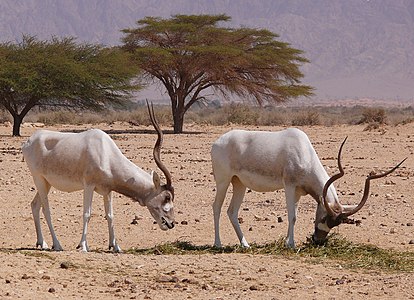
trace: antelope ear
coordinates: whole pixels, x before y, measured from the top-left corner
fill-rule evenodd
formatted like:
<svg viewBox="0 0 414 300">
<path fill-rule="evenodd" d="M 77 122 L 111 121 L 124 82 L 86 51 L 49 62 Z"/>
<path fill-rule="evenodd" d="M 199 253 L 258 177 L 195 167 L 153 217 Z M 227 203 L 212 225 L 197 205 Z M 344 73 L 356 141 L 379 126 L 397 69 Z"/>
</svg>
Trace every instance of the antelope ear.
<svg viewBox="0 0 414 300">
<path fill-rule="evenodd" d="M 160 178 L 158 174 L 154 171 L 152 171 L 151 174 L 155 188 L 155 189 L 159 189 L 160 187 Z"/>
</svg>

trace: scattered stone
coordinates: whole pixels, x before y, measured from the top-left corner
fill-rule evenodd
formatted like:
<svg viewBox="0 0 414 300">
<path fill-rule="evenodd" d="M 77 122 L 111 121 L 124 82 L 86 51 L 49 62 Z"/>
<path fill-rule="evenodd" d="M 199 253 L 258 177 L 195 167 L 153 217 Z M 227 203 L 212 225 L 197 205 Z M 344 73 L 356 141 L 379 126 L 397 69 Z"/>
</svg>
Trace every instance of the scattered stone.
<svg viewBox="0 0 414 300">
<path fill-rule="evenodd" d="M 277 218 L 277 222 L 280 223 L 284 222 L 283 221 L 282 217 L 278 216 Z"/>
<path fill-rule="evenodd" d="M 143 219 L 141 218 L 143 217 L 135 215 L 134 219 L 132 220 L 131 224 L 134 225 L 138 224 L 138 221 Z"/>
<path fill-rule="evenodd" d="M 5 279 L 5 283 L 8 284 L 12 283 L 11 282 L 11 280 L 9 279 Z"/>
<path fill-rule="evenodd" d="M 194 221 L 197 223 L 201 222 L 200 221 L 200 219 L 196 218 Z"/>
<path fill-rule="evenodd" d="M 60 265 L 60 268 L 65 269 L 69 269 L 72 265 L 73 264 L 67 261 L 65 261 L 66 262 L 62 262 Z"/>
<path fill-rule="evenodd" d="M 395 228 L 391 228 L 390 231 L 391 234 L 395 234 L 396 232 Z"/>
<path fill-rule="evenodd" d="M 185 221 L 181 221 L 181 225 L 188 225 L 188 222 L 184 220 Z"/>
<path fill-rule="evenodd" d="M 251 227 L 247 230 L 249 231 L 253 231 L 253 228 Z"/>
<path fill-rule="evenodd" d="M 244 219 L 242 217 L 238 217 L 238 220 L 239 224 L 243 224 L 244 223 Z"/>
<path fill-rule="evenodd" d="M 189 278 L 185 278 L 180 282 L 184 283 L 198 285 L 199 283 L 197 280 Z"/>
<path fill-rule="evenodd" d="M 257 215 L 254 215 L 255 220 L 257 221 L 261 221 L 262 219 L 263 218 Z"/>
<path fill-rule="evenodd" d="M 410 227 L 413 226 L 413 223 L 410 222 L 405 225 Z"/>
<path fill-rule="evenodd" d="M 119 281 L 117 280 L 114 281 L 109 283 L 108 286 L 109 287 L 116 287 L 118 285 Z"/>
<path fill-rule="evenodd" d="M 29 276 L 26 274 L 22 274 L 24 275 L 20 278 L 23 279 L 29 279 Z"/>
<path fill-rule="evenodd" d="M 336 280 L 336 285 L 340 285 L 345 283 L 345 279 L 341 278 L 341 279 Z"/>
<path fill-rule="evenodd" d="M 254 285 L 253 285 L 248 288 L 252 291 L 257 291 L 258 289 L 258 287 Z"/>
<path fill-rule="evenodd" d="M 156 279 L 157 282 L 162 283 L 167 283 L 171 282 L 172 283 L 178 283 L 179 281 L 179 279 L 175 276 L 162 275 Z"/>
<path fill-rule="evenodd" d="M 48 275 L 43 275 L 41 278 L 45 280 L 49 280 L 52 278 Z"/>
<path fill-rule="evenodd" d="M 414 239 L 412 240 L 411 241 L 410 239 L 409 244 L 414 244 Z M 6 281 L 6 283 L 7 283 L 7 282 Z"/>
<path fill-rule="evenodd" d="M 54 289 L 56 288 L 50 287 L 48 290 L 49 293 L 55 293 L 56 290 Z"/>
</svg>

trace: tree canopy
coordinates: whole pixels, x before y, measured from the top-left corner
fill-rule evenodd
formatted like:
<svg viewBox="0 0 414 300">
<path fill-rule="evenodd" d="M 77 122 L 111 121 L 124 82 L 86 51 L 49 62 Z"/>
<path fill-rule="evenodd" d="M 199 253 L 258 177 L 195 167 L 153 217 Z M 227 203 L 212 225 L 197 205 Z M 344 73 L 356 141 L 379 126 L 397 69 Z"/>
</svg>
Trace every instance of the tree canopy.
<svg viewBox="0 0 414 300">
<path fill-rule="evenodd" d="M 47 107 L 60 107 L 76 109 L 99 109 L 108 104 L 118 104 L 128 97 L 132 91 L 140 88 L 132 83 L 131 79 L 138 74 L 138 66 L 131 66 L 128 54 L 116 48 L 107 48 L 97 45 L 76 43 L 74 38 L 53 38 L 48 41 L 40 41 L 34 37 L 24 36 L 20 43 L 0 43 L 0 105 L 13 116 L 13 135 L 20 135 L 20 126 L 24 118 L 31 109 L 36 106 Z"/>
<path fill-rule="evenodd" d="M 312 87 L 301 84 L 300 79 L 304 76 L 298 68 L 303 64 L 308 62 L 302 51 L 291 47 L 288 43 L 277 40 L 278 35 L 265 29 L 239 28 L 230 28 L 218 26 L 220 22 L 230 21 L 230 17 L 226 15 L 175 15 L 168 19 L 153 17 L 147 17 L 138 21 L 136 28 L 124 29 L 123 48 L 132 53 L 136 63 L 144 72 L 148 79 L 159 81 L 164 85 L 171 100 L 174 123 L 174 133 L 181 133 L 183 128 L 184 113 L 196 102 L 206 98 L 206 91 L 212 89 L 225 97 L 235 95 L 243 99 L 255 99 L 259 104 L 281 102 L 301 96 L 308 96 L 312 94 Z"/>
</svg>

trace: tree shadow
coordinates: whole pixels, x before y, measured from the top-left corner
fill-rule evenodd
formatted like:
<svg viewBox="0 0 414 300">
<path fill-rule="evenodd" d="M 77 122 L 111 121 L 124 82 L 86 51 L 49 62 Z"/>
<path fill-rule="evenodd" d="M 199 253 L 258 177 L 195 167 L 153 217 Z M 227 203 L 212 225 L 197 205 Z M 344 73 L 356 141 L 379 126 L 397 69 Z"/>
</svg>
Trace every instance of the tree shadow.
<svg viewBox="0 0 414 300">
<path fill-rule="evenodd" d="M 110 135 L 131 134 L 157 134 L 156 130 L 150 129 L 101 129 L 101 130 Z M 206 133 L 207 132 L 197 131 L 185 131 L 182 133 L 178 135 L 198 135 Z M 83 132 L 89 130 L 87 129 L 65 129 L 60 131 L 61 132 L 67 132 L 78 133 Z M 173 130 L 162 130 L 164 135 L 165 134 L 167 135 L 171 135 L 175 134 Z"/>
</svg>

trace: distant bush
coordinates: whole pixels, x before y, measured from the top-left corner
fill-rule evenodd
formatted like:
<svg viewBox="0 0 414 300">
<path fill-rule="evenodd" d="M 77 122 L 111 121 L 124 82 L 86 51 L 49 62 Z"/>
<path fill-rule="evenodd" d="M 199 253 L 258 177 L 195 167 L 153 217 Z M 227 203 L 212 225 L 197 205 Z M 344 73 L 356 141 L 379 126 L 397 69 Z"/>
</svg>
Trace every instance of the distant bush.
<svg viewBox="0 0 414 300">
<path fill-rule="evenodd" d="M 259 117 L 259 114 L 257 110 L 243 104 L 233 104 L 233 103 L 223 109 L 225 110 L 224 111 L 227 116 L 227 121 L 231 123 L 245 125 L 252 125 L 250 124 L 256 125 Z"/>
<path fill-rule="evenodd" d="M 399 121 L 394 124 L 396 125 L 405 125 L 410 123 L 414 123 L 414 117 L 410 117 L 412 118 L 408 118 L 400 120 Z"/>
<path fill-rule="evenodd" d="M 382 125 L 387 124 L 387 116 L 384 108 L 366 108 L 362 113 L 362 118 L 360 119 L 359 124 L 376 123 Z"/>
<path fill-rule="evenodd" d="M 38 113 L 35 121 L 43 123 L 47 125 L 66 124 L 77 124 L 75 125 L 84 124 L 91 124 L 106 123 L 105 115 L 97 113 L 91 112 L 82 113 L 69 111 L 51 111 L 47 112 Z"/>
<path fill-rule="evenodd" d="M 0 110 L 0 123 L 11 122 L 12 120 L 12 118 L 10 114 L 4 110 Z"/>
<path fill-rule="evenodd" d="M 316 111 L 311 111 L 302 112 L 297 114 L 292 121 L 292 126 L 310 126 L 319 125 L 321 124 L 320 117 L 319 113 Z"/>
<path fill-rule="evenodd" d="M 265 108 L 238 103 L 234 103 L 220 107 L 212 107 L 192 108 L 185 114 L 185 123 L 206 124 L 217 126 L 224 125 L 231 123 L 242 125 L 265 126 L 311 126 L 318 125 L 329 126 L 341 124 L 368 124 L 367 131 L 377 128 L 385 124 L 402 125 L 414 122 L 414 108 L 381 108 L 357 106 L 349 107 L 342 106 L 286 107 L 270 106 Z M 41 122 L 48 125 L 63 124 L 91 124 L 121 122 L 125 122 L 135 125 L 150 125 L 147 108 L 143 105 L 130 110 L 109 110 L 101 112 L 86 111 L 82 112 L 62 111 L 33 111 L 25 118 L 25 122 Z M 169 105 L 155 105 L 156 116 L 160 124 L 165 127 L 173 125 L 171 108 Z M 0 122 L 10 121 L 11 117 L 8 113 L 0 111 Z"/>
<path fill-rule="evenodd" d="M 380 129 L 380 124 L 376 122 L 370 122 L 372 123 L 368 123 L 368 124 L 364 129 L 363 131 L 372 131 Z"/>
</svg>

